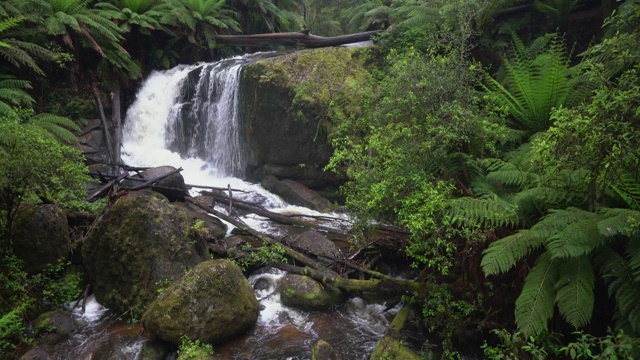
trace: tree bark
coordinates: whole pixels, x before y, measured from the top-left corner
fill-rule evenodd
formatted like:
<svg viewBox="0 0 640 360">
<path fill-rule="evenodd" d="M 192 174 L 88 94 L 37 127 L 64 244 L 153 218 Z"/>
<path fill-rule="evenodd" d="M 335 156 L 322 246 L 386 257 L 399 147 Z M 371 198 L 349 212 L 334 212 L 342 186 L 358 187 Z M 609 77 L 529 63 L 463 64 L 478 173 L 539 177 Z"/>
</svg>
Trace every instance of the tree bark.
<svg viewBox="0 0 640 360">
<path fill-rule="evenodd" d="M 309 48 L 313 48 L 335 46 L 371 40 L 371 36 L 379 32 L 379 30 L 352 34 L 332 37 L 324 37 L 309 34 L 308 30 L 298 32 L 276 33 L 246 35 L 215 35 L 216 42 L 224 45 L 243 46 L 253 47 L 257 46 L 274 45 L 297 46 Z"/>
<path fill-rule="evenodd" d="M 94 93 L 98 107 L 100 118 L 102 124 L 104 136 L 106 141 L 111 162 L 114 163 L 115 152 L 111 136 L 110 129 L 106 121 L 106 119 L 103 105 L 100 91 L 95 83 L 92 84 L 92 89 Z"/>
</svg>

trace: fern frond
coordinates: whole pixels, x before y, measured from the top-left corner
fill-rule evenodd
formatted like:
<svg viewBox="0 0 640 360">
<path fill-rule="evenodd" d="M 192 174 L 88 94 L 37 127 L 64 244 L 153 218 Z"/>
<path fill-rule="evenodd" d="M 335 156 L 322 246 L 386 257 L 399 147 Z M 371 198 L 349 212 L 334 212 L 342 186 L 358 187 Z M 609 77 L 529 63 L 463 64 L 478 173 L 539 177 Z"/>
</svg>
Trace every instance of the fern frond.
<svg viewBox="0 0 640 360">
<path fill-rule="evenodd" d="M 613 209 L 605 209 L 601 210 L 603 219 L 597 222 L 597 227 L 600 233 L 605 236 L 612 237 L 619 234 L 628 237 L 633 237 L 638 235 L 639 231 L 637 224 L 640 224 L 640 211 L 636 211 L 628 209 L 615 208 Z"/>
<path fill-rule="evenodd" d="M 617 181 L 617 182 L 609 185 L 627 204 L 632 209 L 636 210 L 640 210 L 640 182 L 638 181 L 636 176 L 634 176 L 630 173 L 625 171 L 626 172 L 621 172 Z"/>
<path fill-rule="evenodd" d="M 556 294 L 556 301 L 560 314 L 564 317 L 566 321 L 577 329 L 586 325 L 591 319 L 594 306 L 594 295 L 593 291 L 595 278 L 589 256 L 581 256 L 559 261 L 558 270 L 559 277 L 555 286 Z"/>
<path fill-rule="evenodd" d="M 74 144 L 79 141 L 72 131 L 78 132 L 80 129 L 73 121 L 65 117 L 45 113 L 41 113 L 33 116 L 29 119 L 29 123 L 37 126 L 45 130 L 58 140 L 61 142 L 68 144 Z"/>
<path fill-rule="evenodd" d="M 454 222 L 460 224 L 479 224 L 485 226 L 515 226 L 518 222 L 518 218 L 516 212 L 517 208 L 498 197 L 481 199 L 465 197 L 461 198 L 453 199 L 448 202 L 447 212 L 451 215 Z"/>
<path fill-rule="evenodd" d="M 620 253 L 609 247 L 603 247 L 598 250 L 595 260 L 600 266 L 600 272 L 609 285 L 609 295 L 615 299 L 617 307 L 617 314 L 621 321 L 630 325 L 632 329 L 635 333 L 640 333 L 640 283 L 633 274 L 633 270 L 628 262 Z"/>
<path fill-rule="evenodd" d="M 555 257 L 562 258 L 573 258 L 589 254 L 596 248 L 602 245 L 607 241 L 607 237 L 600 232 L 598 228 L 598 221 L 603 217 L 599 214 L 580 210 L 580 218 L 568 225 L 563 229 L 549 238 L 546 247 L 551 254 Z"/>
<path fill-rule="evenodd" d="M 521 293 L 516 302 L 515 317 L 517 326 L 522 333 L 526 335 L 537 335 L 546 331 L 548 322 L 551 318 L 554 311 L 556 294 L 555 285 L 558 280 L 558 264 L 559 260 L 553 258 L 549 253 L 546 252 L 539 256 L 534 266 L 530 271 L 526 279 Z"/>
<path fill-rule="evenodd" d="M 486 276 L 507 272 L 518 262 L 535 250 L 543 246 L 545 239 L 538 236 L 539 234 L 529 229 L 519 231 L 515 234 L 505 237 L 494 242 L 483 252 L 483 257 L 481 263 L 482 269 Z"/>
</svg>

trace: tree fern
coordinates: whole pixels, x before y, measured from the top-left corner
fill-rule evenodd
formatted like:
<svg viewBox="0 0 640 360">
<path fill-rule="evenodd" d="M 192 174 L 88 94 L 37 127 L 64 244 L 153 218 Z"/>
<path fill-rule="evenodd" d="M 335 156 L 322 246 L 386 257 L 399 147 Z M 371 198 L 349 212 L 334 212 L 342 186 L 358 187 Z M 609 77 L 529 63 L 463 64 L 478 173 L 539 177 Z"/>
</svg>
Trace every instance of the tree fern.
<svg viewBox="0 0 640 360">
<path fill-rule="evenodd" d="M 637 176 L 633 176 L 629 171 L 622 170 L 616 182 L 614 183 L 610 183 L 609 185 L 612 190 L 625 201 L 630 208 L 636 210 L 640 210 L 640 183 Z"/>
<path fill-rule="evenodd" d="M 551 110 L 555 107 L 561 106 L 568 101 L 573 82 L 574 72 L 570 70 L 568 58 L 565 53 L 561 39 L 557 37 L 548 42 L 544 52 L 538 54 L 533 58 L 529 55 L 538 51 L 524 48 L 519 40 L 514 40 L 514 50 L 512 54 L 512 58 L 504 63 L 506 75 L 504 80 L 505 85 L 486 74 L 485 90 L 493 96 L 497 102 L 507 107 L 510 113 L 520 126 L 531 134 L 545 130 L 551 125 L 550 118 Z"/>
<path fill-rule="evenodd" d="M 527 335 L 537 335 L 547 330 L 547 325 L 554 312 L 556 295 L 555 287 L 558 281 L 558 260 L 552 258 L 551 254 L 546 252 L 539 256 L 534 266 L 530 271 L 526 279 L 521 293 L 516 302 L 516 306 L 515 315 L 516 323 L 520 331 Z"/>
<path fill-rule="evenodd" d="M 591 319 L 594 306 L 594 294 L 593 292 L 595 277 L 589 256 L 584 255 L 579 257 L 564 260 L 559 262 L 558 269 L 558 280 L 555 286 L 556 295 L 555 300 L 560 313 L 570 325 L 577 329 L 587 325 Z"/>
<path fill-rule="evenodd" d="M 497 197 L 490 199 L 480 199 L 463 197 L 448 201 L 447 213 L 452 217 L 453 222 L 464 225 L 479 224 L 489 227 L 497 227 L 512 226 L 518 224 L 517 209 L 515 206 L 504 201 Z"/>
</svg>

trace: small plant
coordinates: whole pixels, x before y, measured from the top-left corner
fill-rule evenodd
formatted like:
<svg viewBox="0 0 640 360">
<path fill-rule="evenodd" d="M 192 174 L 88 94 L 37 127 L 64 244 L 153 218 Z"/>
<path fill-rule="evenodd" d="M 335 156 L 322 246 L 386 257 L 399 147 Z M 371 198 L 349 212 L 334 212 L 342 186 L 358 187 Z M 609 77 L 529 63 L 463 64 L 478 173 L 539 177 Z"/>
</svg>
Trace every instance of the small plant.
<svg viewBox="0 0 640 360">
<path fill-rule="evenodd" d="M 285 256 L 285 250 L 280 244 L 265 244 L 257 248 L 252 248 L 251 244 L 248 243 L 242 246 L 242 250 L 248 252 L 250 256 L 235 260 L 236 264 L 245 270 L 252 265 L 256 264 L 269 265 L 278 262 L 287 262 L 287 258 Z"/>
<path fill-rule="evenodd" d="M 206 359 L 208 356 L 213 355 L 214 351 L 213 347 L 209 344 L 202 344 L 199 339 L 194 341 L 185 335 L 181 336 L 181 344 L 177 352 L 178 356 L 178 360 L 197 360 Z"/>
</svg>

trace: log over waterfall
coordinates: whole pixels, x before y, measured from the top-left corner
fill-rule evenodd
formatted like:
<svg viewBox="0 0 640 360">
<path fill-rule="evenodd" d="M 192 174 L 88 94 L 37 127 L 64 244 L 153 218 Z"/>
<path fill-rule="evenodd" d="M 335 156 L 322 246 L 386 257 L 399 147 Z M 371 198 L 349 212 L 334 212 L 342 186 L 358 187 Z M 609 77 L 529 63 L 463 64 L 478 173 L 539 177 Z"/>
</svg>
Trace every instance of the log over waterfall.
<svg viewBox="0 0 640 360">
<path fill-rule="evenodd" d="M 225 45 L 253 47 L 271 45 L 296 46 L 312 48 L 335 46 L 371 40 L 371 37 L 381 30 L 371 31 L 332 37 L 323 37 L 310 34 L 308 30 L 298 32 L 274 33 L 247 35 L 215 35 L 216 42 Z"/>
</svg>

